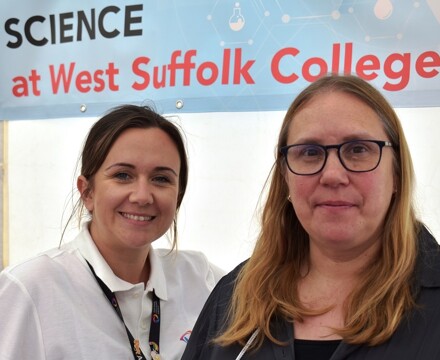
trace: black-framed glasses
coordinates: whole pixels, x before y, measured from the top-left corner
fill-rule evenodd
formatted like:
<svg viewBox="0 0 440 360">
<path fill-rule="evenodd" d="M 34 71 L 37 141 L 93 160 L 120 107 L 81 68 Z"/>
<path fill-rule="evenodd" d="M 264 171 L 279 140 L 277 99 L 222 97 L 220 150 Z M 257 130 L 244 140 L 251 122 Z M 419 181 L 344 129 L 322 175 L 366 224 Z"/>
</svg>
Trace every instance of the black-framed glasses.
<svg viewBox="0 0 440 360">
<path fill-rule="evenodd" d="M 284 157 L 289 170 L 296 175 L 313 175 L 319 173 L 325 166 L 328 156 L 328 150 L 332 149 L 336 149 L 339 160 L 345 169 L 352 172 L 368 172 L 376 169 L 381 160 L 382 152 L 383 147 L 393 147 L 392 143 L 388 141 L 370 140 L 354 140 L 335 145 L 301 144 L 288 145 L 281 148 L 280 151 Z"/>
</svg>

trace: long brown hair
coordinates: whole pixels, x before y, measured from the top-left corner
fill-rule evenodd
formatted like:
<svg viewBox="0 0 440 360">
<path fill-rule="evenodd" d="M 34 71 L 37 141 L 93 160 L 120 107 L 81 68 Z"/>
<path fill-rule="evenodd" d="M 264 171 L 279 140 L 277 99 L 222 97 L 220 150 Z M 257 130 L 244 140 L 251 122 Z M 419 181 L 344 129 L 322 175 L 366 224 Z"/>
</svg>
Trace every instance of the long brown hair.
<svg viewBox="0 0 440 360">
<path fill-rule="evenodd" d="M 419 224 L 415 216 L 412 200 L 414 177 L 412 161 L 400 122 L 394 110 L 378 90 L 365 81 L 354 76 L 328 75 L 311 84 L 298 95 L 287 111 L 279 135 L 276 158 L 261 221 L 261 230 L 253 254 L 242 269 L 236 282 L 231 304 L 227 329 L 215 341 L 223 346 L 237 342 L 244 343 L 255 329 L 261 329 L 254 347 L 260 346 L 265 336 L 275 342 L 279 342 L 271 333 L 269 320 L 276 316 L 283 316 L 288 322 L 301 321 L 305 316 L 316 314 L 301 303 L 296 289 L 300 278 L 300 269 L 308 262 L 309 246 L 308 235 L 299 221 L 291 204 L 287 199 L 289 193 L 284 175 L 285 161 L 279 150 L 287 144 L 288 129 L 296 113 L 316 95 L 324 92 L 335 91 L 350 93 L 371 107 L 378 115 L 391 142 L 395 145 L 393 170 L 397 188 L 391 202 L 385 219 L 383 233 L 383 245 L 375 262 L 363 274 L 358 284 L 348 298 L 345 316 L 345 327 L 335 330 L 347 343 L 377 345 L 389 339 L 407 311 L 414 306 L 414 295 L 411 288 L 416 256 L 416 236 Z"/>
</svg>

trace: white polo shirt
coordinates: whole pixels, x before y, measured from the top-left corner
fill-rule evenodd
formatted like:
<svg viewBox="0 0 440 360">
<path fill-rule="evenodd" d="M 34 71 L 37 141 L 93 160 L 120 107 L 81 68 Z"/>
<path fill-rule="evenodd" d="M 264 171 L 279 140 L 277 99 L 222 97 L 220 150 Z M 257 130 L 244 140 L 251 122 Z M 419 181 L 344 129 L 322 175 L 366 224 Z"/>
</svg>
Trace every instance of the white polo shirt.
<svg viewBox="0 0 440 360">
<path fill-rule="evenodd" d="M 134 285 L 116 277 L 99 252 L 90 236 L 86 225 L 75 239 L 61 248 L 51 250 L 15 266 L 8 267 L 0 275 L 0 360 L 20 359 L 51 360 L 105 359 L 132 360 L 133 356 L 124 325 L 102 291 L 84 259 L 92 265 L 97 275 L 116 295 L 125 323 L 135 338 L 140 339 L 140 346 L 145 356 L 150 359 L 150 350 L 148 344 L 152 307 L 152 289 L 160 299 L 161 314 L 160 337 L 160 351 L 162 360 L 180 360 L 192 328 L 209 294 L 224 272 L 208 262 L 202 253 L 190 251 L 180 251 L 169 254 L 167 249 L 150 249 L 151 274 L 145 290 L 143 283 Z"/>
</svg>

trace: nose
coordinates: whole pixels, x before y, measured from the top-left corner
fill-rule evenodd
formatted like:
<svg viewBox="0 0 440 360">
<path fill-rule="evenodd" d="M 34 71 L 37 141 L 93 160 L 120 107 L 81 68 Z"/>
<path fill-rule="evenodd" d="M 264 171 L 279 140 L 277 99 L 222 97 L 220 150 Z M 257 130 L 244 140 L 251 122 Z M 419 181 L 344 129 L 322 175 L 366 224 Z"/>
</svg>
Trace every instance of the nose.
<svg viewBox="0 0 440 360">
<path fill-rule="evenodd" d="M 153 186 L 143 179 L 140 179 L 133 184 L 132 192 L 130 192 L 129 201 L 133 203 L 137 203 L 138 205 L 143 206 L 151 204 L 154 202 Z"/>
<path fill-rule="evenodd" d="M 348 176 L 348 172 L 342 164 L 339 158 L 338 153 L 336 149 L 329 149 L 327 159 L 324 167 L 321 172 L 320 183 L 326 185 L 334 186 L 348 184 L 349 180 Z"/>
</svg>

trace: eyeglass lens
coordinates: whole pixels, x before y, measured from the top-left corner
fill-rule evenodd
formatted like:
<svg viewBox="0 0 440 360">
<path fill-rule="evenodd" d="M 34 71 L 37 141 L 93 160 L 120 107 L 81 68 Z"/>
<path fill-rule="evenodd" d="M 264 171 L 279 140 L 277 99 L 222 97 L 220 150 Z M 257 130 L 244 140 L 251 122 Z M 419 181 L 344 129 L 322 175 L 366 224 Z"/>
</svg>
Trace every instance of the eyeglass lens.
<svg viewBox="0 0 440 360">
<path fill-rule="evenodd" d="M 364 172 L 373 170 L 379 163 L 381 156 L 381 147 L 377 142 L 365 140 L 366 141 L 351 141 L 339 145 L 325 146 L 313 144 L 302 144 L 290 146 L 287 151 L 286 157 L 287 163 L 291 171 L 295 173 L 304 175 L 318 173 L 325 165 L 329 150 L 333 148 L 338 151 L 338 156 L 343 166 L 348 170 L 356 172 Z"/>
</svg>

